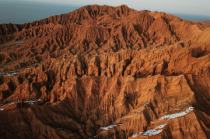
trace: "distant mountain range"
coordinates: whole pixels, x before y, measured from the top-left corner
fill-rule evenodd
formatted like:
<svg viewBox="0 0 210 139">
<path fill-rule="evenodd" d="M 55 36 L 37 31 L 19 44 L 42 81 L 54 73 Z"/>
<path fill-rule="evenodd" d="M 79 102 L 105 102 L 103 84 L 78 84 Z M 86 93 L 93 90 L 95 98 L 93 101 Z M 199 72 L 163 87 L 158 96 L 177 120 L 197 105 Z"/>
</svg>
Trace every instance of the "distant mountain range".
<svg viewBox="0 0 210 139">
<path fill-rule="evenodd" d="M 89 5 L 64 14 L 49 17 L 41 20 L 19 25 L 15 24 L 0 24 L 0 138 L 5 139 L 127 139 L 210 139 L 210 134 L 210 27 L 204 23 L 187 21 L 175 16 L 162 12 L 152 12 L 147 10 L 137 11 L 125 5 L 115 7 L 107 6 Z"/>
<path fill-rule="evenodd" d="M 37 20 L 39 20 L 51 16 L 68 12 L 73 10 L 79 7 L 80 6 L 72 5 L 64 5 L 48 4 L 44 3 L 28 2 L 10 2 L 0 1 L 0 23 L 14 23 L 18 24 L 30 22 Z"/>
<path fill-rule="evenodd" d="M 30 22 L 37 20 L 38 20 L 49 17 L 49 16 L 56 15 L 68 12 L 80 7 L 82 5 L 67 5 L 51 4 L 32 2 L 14 2 L 0 1 L 0 23 L 13 23 L 18 24 Z M 202 20 L 206 20 L 210 19 L 210 16 L 194 15 L 178 14 L 174 13 L 174 15 L 176 15 L 184 19 L 196 21 Z"/>
<path fill-rule="evenodd" d="M 186 20 L 199 21 L 201 21 L 210 20 L 210 16 L 204 15 L 197 15 L 183 14 L 178 14 L 174 13 L 174 15 L 178 16 Z"/>
<path fill-rule="evenodd" d="M 208 20 L 206 21 L 202 22 L 210 26 L 210 20 Z"/>
</svg>

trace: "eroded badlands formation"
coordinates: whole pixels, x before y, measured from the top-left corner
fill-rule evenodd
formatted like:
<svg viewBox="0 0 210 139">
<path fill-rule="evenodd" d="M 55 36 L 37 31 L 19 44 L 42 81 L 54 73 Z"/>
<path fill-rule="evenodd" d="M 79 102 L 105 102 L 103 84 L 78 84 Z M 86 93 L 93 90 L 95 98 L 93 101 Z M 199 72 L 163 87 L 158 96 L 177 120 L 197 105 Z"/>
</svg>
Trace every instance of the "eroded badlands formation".
<svg viewBox="0 0 210 139">
<path fill-rule="evenodd" d="M 124 6 L 114 7 L 93 5 L 83 7 L 69 13 L 22 25 L 16 25 L 10 24 L 0 25 L 0 138 L 7 139 L 70 139 L 170 139 L 205 139 L 210 138 L 210 28 L 205 24 L 186 21 L 174 16 L 163 13 L 146 11 L 137 11 Z"/>
</svg>

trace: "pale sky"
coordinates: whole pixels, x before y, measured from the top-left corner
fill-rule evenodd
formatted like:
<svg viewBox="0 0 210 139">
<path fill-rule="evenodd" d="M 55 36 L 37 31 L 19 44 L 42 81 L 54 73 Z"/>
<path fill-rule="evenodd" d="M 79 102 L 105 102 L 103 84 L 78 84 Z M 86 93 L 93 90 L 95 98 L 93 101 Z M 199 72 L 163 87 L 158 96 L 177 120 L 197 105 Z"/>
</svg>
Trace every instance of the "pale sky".
<svg viewBox="0 0 210 139">
<path fill-rule="evenodd" d="M 8 1 L 21 1 L 40 2 L 51 3 L 64 4 L 77 5 L 94 4 L 98 4 L 117 5 L 126 4 L 133 8 L 138 9 L 144 9 L 153 10 L 164 11 L 174 13 L 188 14 L 199 15 L 205 15 L 210 16 L 210 0 L 5 0 Z M 2 0 L 0 0 L 0 1 L 4 1 Z"/>
</svg>

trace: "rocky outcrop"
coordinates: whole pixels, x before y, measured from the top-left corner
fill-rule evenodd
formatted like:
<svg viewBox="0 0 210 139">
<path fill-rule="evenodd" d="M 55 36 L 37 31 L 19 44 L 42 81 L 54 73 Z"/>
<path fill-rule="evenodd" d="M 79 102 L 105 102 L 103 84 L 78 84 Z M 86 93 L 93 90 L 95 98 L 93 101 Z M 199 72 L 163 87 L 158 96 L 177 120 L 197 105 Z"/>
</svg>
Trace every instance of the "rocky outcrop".
<svg viewBox="0 0 210 139">
<path fill-rule="evenodd" d="M 181 139 L 192 138 L 210 138 L 209 114 L 210 104 L 209 100 L 210 94 L 210 77 L 210 64 L 209 47 L 210 39 L 208 26 L 198 23 L 189 22 L 168 14 L 146 11 L 136 11 L 125 6 L 115 7 L 93 5 L 80 8 L 70 13 L 51 17 L 43 20 L 21 25 L 21 29 L 14 29 L 6 33 L 0 32 L 1 37 L 10 39 L 2 39 L 0 46 L 0 136 L 5 139 L 16 138 L 97 138 L 101 139 L 112 138 L 128 139 L 161 138 Z M 6 31 L 5 25 L 0 25 Z"/>
</svg>

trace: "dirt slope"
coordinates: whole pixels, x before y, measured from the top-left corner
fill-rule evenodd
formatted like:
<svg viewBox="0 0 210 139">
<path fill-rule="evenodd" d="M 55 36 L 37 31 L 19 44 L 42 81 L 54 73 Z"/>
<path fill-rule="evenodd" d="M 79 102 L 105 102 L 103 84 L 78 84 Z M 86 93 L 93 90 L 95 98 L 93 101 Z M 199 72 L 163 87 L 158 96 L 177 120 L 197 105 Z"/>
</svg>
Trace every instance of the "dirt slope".
<svg viewBox="0 0 210 139">
<path fill-rule="evenodd" d="M 164 13 L 145 11 L 136 11 L 124 5 L 116 7 L 92 5 L 79 8 L 73 12 L 22 25 L 0 25 L 0 137 L 5 139 L 18 138 L 49 139 L 53 138 L 60 139 L 64 138 L 81 139 L 93 138 L 104 139 L 190 139 L 210 138 L 210 32 L 210 28 L 204 24 L 185 21 L 177 17 Z"/>
</svg>

